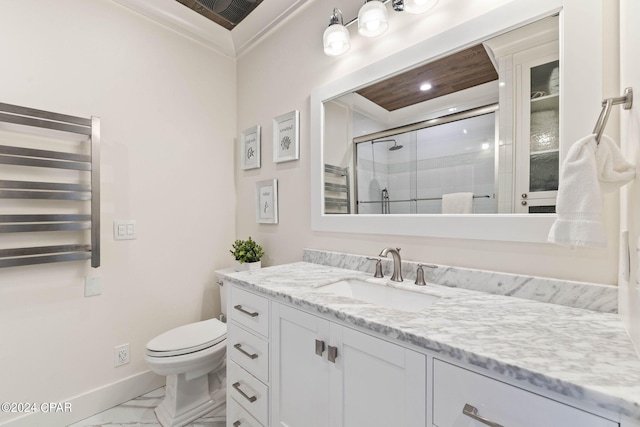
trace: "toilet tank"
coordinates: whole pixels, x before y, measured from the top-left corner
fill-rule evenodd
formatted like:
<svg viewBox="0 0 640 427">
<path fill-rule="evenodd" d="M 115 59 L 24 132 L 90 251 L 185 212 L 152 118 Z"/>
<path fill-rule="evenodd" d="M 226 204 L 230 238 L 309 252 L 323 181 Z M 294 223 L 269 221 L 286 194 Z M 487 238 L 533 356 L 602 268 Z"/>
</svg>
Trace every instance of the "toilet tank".
<svg viewBox="0 0 640 427">
<path fill-rule="evenodd" d="M 227 269 L 217 270 L 216 272 L 217 280 L 218 285 L 219 283 L 221 312 L 222 316 L 221 319 L 226 322 L 227 312 L 227 286 L 224 286 L 223 281 L 225 274 L 231 273 L 235 271 L 232 267 Z"/>
</svg>

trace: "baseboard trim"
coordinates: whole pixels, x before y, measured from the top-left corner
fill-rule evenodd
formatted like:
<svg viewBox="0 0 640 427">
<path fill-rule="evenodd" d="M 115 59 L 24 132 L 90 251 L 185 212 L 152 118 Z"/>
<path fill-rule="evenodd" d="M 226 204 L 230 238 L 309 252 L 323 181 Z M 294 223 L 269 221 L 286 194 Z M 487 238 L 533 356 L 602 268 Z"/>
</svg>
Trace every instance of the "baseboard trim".
<svg viewBox="0 0 640 427">
<path fill-rule="evenodd" d="M 69 403 L 71 410 L 67 412 L 52 413 L 35 412 L 0 423 L 1 427 L 31 427 L 35 426 L 62 427 L 72 424 L 149 392 L 165 385 L 165 377 L 156 375 L 148 370 L 65 400 L 59 403 Z"/>
</svg>

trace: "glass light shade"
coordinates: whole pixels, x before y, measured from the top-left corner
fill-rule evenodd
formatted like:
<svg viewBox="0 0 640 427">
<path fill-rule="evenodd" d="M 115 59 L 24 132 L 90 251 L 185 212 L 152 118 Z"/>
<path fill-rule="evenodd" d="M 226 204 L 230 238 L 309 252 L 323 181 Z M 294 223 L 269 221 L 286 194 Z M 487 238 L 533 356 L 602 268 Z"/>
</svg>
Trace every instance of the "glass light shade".
<svg viewBox="0 0 640 427">
<path fill-rule="evenodd" d="M 404 0 L 404 11 L 413 14 L 419 14 L 424 13 L 434 7 L 438 2 L 438 0 Z"/>
<path fill-rule="evenodd" d="M 348 30 L 343 25 L 337 24 L 332 24 L 324 30 L 323 39 L 324 51 L 327 56 L 337 56 L 347 52 L 350 48 L 350 36 Z"/>
<path fill-rule="evenodd" d="M 364 4 L 360 9 L 358 15 L 358 30 L 361 35 L 367 37 L 375 37 L 385 32 L 388 27 L 388 15 L 386 7 L 380 0 L 372 0 Z"/>
</svg>

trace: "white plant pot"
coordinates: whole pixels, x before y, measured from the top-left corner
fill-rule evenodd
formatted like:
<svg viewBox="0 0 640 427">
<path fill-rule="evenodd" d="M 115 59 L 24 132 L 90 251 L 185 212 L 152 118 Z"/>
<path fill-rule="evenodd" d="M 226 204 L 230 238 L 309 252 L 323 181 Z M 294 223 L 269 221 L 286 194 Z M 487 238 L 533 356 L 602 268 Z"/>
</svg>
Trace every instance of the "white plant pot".
<svg viewBox="0 0 640 427">
<path fill-rule="evenodd" d="M 236 272 L 253 270 L 262 268 L 261 267 L 261 261 L 254 262 L 250 263 L 241 263 L 237 260 L 233 260 L 233 267 Z"/>
</svg>

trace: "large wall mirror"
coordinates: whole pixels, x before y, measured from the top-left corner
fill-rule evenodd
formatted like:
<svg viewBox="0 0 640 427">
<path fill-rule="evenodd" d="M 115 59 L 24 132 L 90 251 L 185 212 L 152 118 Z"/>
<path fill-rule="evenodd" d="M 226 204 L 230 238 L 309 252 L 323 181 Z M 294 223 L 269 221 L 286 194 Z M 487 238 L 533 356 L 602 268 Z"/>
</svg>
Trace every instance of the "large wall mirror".
<svg viewBox="0 0 640 427">
<path fill-rule="evenodd" d="M 566 53 L 571 43 L 580 39 L 589 25 L 585 22 L 578 24 L 579 15 L 592 13 L 598 2 L 588 0 L 580 10 L 566 9 L 560 0 L 514 2 L 504 6 L 316 90 L 312 94 L 312 157 L 313 228 L 319 230 L 536 242 L 544 242 L 554 215 L 560 162 L 572 136 L 589 133 L 590 129 L 567 112 L 582 101 L 572 96 L 576 83 L 566 74 L 586 58 Z M 581 84 L 602 79 L 599 73 L 580 76 Z M 600 108 L 596 100 L 593 112 Z"/>
</svg>

